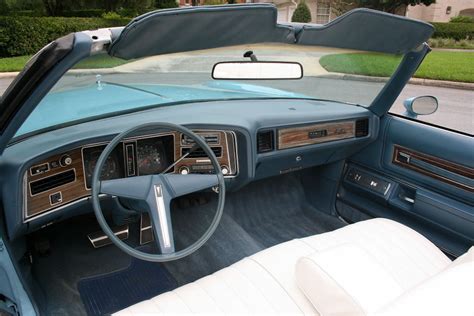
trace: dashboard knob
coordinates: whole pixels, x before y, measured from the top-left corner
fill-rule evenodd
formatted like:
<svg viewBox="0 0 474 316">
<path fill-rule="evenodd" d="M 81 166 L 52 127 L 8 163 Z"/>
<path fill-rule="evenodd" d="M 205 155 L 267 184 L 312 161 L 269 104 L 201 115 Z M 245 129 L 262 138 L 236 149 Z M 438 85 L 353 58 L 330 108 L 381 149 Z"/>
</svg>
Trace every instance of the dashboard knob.
<svg viewBox="0 0 474 316">
<path fill-rule="evenodd" d="M 183 175 L 185 175 L 189 174 L 189 168 L 187 167 L 182 167 L 179 169 L 179 173 Z"/>
<path fill-rule="evenodd" d="M 63 167 L 68 166 L 72 164 L 72 158 L 68 155 L 63 155 L 60 159 L 60 165 Z"/>
<path fill-rule="evenodd" d="M 223 175 L 227 175 L 229 174 L 229 170 L 226 166 L 222 166 L 221 169 Z"/>
</svg>

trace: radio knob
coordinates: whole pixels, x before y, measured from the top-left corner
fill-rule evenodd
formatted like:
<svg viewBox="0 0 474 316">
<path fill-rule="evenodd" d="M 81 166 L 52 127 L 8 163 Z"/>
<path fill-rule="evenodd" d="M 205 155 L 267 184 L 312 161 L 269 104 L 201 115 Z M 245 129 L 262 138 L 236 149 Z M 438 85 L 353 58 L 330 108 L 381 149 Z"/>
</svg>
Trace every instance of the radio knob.
<svg viewBox="0 0 474 316">
<path fill-rule="evenodd" d="M 221 169 L 223 175 L 225 175 L 229 174 L 229 170 L 226 166 L 222 166 Z"/>
<path fill-rule="evenodd" d="M 68 166 L 72 164 L 72 158 L 68 155 L 63 155 L 60 159 L 60 165 L 63 167 Z"/>
<path fill-rule="evenodd" d="M 189 174 L 189 168 L 187 167 L 182 167 L 179 169 L 179 173 L 183 175 L 185 175 Z"/>
</svg>

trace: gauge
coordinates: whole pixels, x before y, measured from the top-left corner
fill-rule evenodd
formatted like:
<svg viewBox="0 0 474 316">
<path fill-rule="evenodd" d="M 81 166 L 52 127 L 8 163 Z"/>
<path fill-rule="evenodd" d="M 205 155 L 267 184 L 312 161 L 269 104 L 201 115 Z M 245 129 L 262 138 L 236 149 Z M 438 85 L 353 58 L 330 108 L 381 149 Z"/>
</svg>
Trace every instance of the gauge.
<svg viewBox="0 0 474 316">
<path fill-rule="evenodd" d="M 138 143 L 137 154 L 138 158 L 137 162 L 139 174 L 144 175 L 157 174 L 164 170 L 167 164 L 166 161 L 166 157 L 162 142 L 158 141 L 154 139 L 143 141 Z"/>
<path fill-rule="evenodd" d="M 89 189 L 91 186 L 91 182 L 93 174 L 99 158 L 105 146 L 99 146 L 101 147 L 85 148 L 83 153 L 84 157 L 84 164 L 86 176 L 86 185 Z M 113 152 L 107 159 L 102 168 L 101 173 L 100 179 L 105 180 L 119 178 L 120 176 L 120 168 L 115 152 Z"/>
</svg>

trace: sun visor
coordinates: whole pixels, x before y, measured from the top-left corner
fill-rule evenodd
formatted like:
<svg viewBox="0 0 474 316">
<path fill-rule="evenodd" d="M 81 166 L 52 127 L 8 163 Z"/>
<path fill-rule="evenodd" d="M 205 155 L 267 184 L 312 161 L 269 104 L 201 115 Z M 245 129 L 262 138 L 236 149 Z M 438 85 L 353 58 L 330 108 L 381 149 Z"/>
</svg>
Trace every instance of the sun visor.
<svg viewBox="0 0 474 316">
<path fill-rule="evenodd" d="M 403 54 L 416 49 L 423 43 L 427 41 L 434 31 L 433 26 L 424 22 L 382 12 L 366 9 L 355 9 L 339 17 L 327 24 L 319 26 L 305 25 L 298 34 L 297 43 L 303 45 L 325 46 L 330 47 L 398 54 Z"/>
<path fill-rule="evenodd" d="M 125 59 L 130 59 L 163 54 L 189 51 L 236 45 L 268 42 L 285 43 L 295 43 L 294 31 L 292 27 L 277 24 L 277 10 L 273 5 L 263 4 L 244 5 L 232 5 L 184 8 L 155 11 L 141 16 L 131 21 L 123 30 L 120 35 L 111 45 L 109 51 L 110 55 Z"/>
</svg>

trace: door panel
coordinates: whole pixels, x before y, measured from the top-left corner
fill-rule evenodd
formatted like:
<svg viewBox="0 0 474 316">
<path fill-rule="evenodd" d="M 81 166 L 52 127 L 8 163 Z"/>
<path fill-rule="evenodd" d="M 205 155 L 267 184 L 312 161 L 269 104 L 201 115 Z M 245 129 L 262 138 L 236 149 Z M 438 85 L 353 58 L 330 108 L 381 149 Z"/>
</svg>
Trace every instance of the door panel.
<svg viewBox="0 0 474 316">
<path fill-rule="evenodd" d="M 350 221 L 374 217 L 384 217 L 393 219 L 410 226 L 426 236 L 447 253 L 457 256 L 461 254 L 474 244 L 474 141 L 472 137 L 387 114 L 381 121 L 381 130 L 378 140 L 347 161 L 345 174 L 338 191 L 337 209 L 341 216 Z"/>
</svg>

